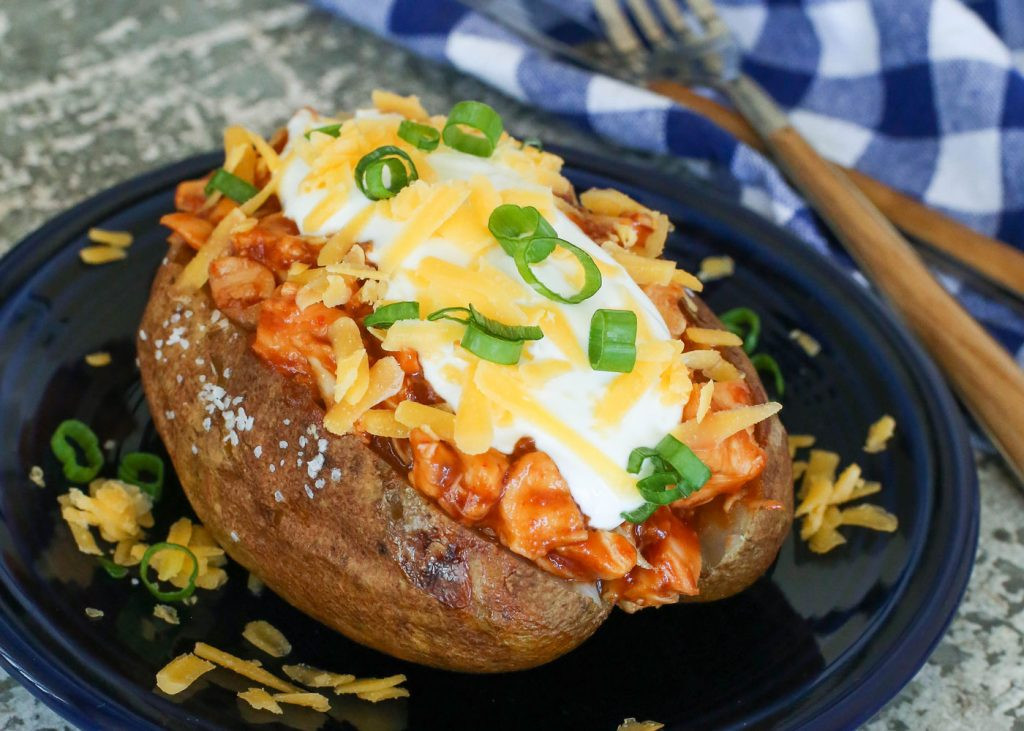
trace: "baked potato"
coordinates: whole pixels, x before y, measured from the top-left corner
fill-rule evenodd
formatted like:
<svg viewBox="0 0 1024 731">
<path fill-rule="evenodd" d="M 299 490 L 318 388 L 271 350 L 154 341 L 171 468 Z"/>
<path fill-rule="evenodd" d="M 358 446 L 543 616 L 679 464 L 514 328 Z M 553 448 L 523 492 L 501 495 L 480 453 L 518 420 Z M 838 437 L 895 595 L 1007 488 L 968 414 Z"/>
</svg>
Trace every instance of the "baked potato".
<svg viewBox="0 0 1024 731">
<path fill-rule="evenodd" d="M 456 671 L 495 672 L 532 668 L 572 650 L 596 630 L 616 604 L 628 611 L 686 600 L 714 600 L 740 591 L 769 568 L 792 521 L 792 491 L 786 434 L 752 364 L 707 307 L 682 284 L 700 285 L 668 262 L 646 270 L 664 244 L 668 220 L 619 194 L 599 192 L 577 198 L 552 157 L 485 129 L 449 137 L 445 118 L 429 118 L 414 99 L 375 93 L 377 112 L 335 122 L 304 112 L 269 143 L 238 127 L 227 132 L 225 168 L 199 181 L 182 182 L 166 224 L 173 232 L 138 333 L 139 364 L 153 419 L 195 512 L 230 556 L 298 609 L 360 643 L 407 660 Z M 520 384 L 518 367 L 542 385 L 570 366 L 544 367 L 531 327 L 548 328 L 543 312 L 517 324 L 467 278 L 474 302 L 454 288 L 428 281 L 436 317 L 386 317 L 390 304 L 411 305 L 387 288 L 429 269 L 425 258 L 407 271 L 385 264 L 390 252 L 351 224 L 361 216 L 309 206 L 290 218 L 304 189 L 296 183 L 287 193 L 290 166 L 337 187 L 340 179 L 316 168 L 317 155 L 336 151 L 353 125 L 372 152 L 358 149 L 356 169 L 385 145 L 400 153 L 347 186 L 399 221 L 399 203 L 412 211 L 407 231 L 426 224 L 443 165 L 425 174 L 440 151 L 482 159 L 479 140 L 489 140 L 496 157 L 547 184 L 546 208 L 526 213 L 534 234 L 516 251 L 517 265 L 578 259 L 583 250 L 609 291 L 640 292 L 618 279 L 636 271 L 648 301 L 634 318 L 634 371 L 615 359 L 601 384 L 622 383 L 654 361 L 656 383 L 683 397 L 665 407 L 678 427 L 675 452 L 639 449 L 631 486 L 654 474 L 663 490 L 680 490 L 691 478 L 675 468 L 705 470 L 686 492 L 617 496 L 647 515 L 619 510 L 607 495 L 579 499 L 571 477 L 582 469 L 560 456 L 546 432 L 516 431 L 514 448 L 496 449 L 497 438 L 523 422 L 498 408 Z M 521 224 L 524 210 L 474 178 L 426 233 L 481 231 L 472 209 L 482 198 L 497 202 Z M 454 403 L 447 364 L 433 361 L 422 331 L 436 331 L 471 375 Z M 547 216 L 556 220 L 559 234 L 570 220 L 591 244 L 545 243 Z M 647 353 L 668 347 L 670 362 L 644 360 Z M 507 378 L 489 392 L 486 374 Z M 509 277 L 490 272 L 497 293 Z"/>
</svg>

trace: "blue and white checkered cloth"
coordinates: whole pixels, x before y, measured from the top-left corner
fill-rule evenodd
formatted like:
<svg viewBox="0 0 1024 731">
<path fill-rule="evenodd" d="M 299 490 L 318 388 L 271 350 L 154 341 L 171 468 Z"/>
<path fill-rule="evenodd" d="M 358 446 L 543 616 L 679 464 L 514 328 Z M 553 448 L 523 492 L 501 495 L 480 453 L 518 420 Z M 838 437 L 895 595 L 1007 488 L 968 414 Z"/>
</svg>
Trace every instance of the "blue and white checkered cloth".
<svg viewBox="0 0 1024 731">
<path fill-rule="evenodd" d="M 1024 0 L 872 0 L 717 0 L 717 6 L 744 50 L 743 66 L 789 113 L 796 126 L 829 158 L 878 178 L 983 232 L 1024 247 Z M 819 227 L 806 205 L 766 159 L 702 118 L 649 91 L 579 69 L 544 54 L 454 0 L 312 0 L 316 4 L 434 60 L 447 62 L 520 100 L 569 119 L 616 144 L 650 152 L 673 154 L 693 162 L 693 168 L 720 181 L 729 178 L 738 198 L 797 234 L 812 246 L 853 266 Z M 940 280 L 1024 363 L 1024 316 L 947 273 Z M 589 17 L 590 0 L 555 0 L 565 14 Z"/>
</svg>

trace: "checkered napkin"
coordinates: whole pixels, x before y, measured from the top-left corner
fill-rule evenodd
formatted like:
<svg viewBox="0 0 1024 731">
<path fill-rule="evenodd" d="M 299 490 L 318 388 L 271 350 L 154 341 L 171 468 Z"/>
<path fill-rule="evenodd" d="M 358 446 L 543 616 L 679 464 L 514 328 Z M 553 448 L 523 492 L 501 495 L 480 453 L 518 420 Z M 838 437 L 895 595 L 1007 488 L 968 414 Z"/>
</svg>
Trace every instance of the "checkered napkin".
<svg viewBox="0 0 1024 731">
<path fill-rule="evenodd" d="M 1012 0 L 810 0 L 717 0 L 717 5 L 744 50 L 744 67 L 789 113 L 796 126 L 831 159 L 871 175 L 984 232 L 1024 248 L 1024 30 L 1024 0 Z M 803 201 L 763 157 L 702 118 L 651 92 L 573 67 L 540 52 L 454 0 L 312 0 L 316 4 L 434 60 L 445 61 L 520 100 L 569 119 L 614 143 L 650 152 L 675 154 L 734 193 L 738 199 L 788 228 L 813 247 L 853 267 L 848 258 L 819 227 Z M 1024 315 L 972 288 L 947 271 L 939 279 L 1024 365 Z M 589 0 L 553 0 L 564 14 L 591 22 Z M 586 32 L 562 23 L 550 31 L 557 35 Z"/>
</svg>

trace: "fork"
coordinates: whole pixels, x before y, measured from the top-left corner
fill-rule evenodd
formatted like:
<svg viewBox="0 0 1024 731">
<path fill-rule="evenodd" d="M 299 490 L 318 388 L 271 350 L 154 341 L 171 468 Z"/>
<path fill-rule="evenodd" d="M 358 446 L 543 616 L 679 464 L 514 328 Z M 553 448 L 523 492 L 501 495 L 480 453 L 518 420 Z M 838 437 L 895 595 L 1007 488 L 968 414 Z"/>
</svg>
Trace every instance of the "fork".
<svg viewBox="0 0 1024 731">
<path fill-rule="evenodd" d="M 567 48 L 532 27 L 522 4 L 490 0 L 463 0 L 536 44 L 616 77 L 646 85 L 663 78 L 683 84 L 709 86 L 725 94 L 758 135 L 779 166 L 820 215 L 883 296 L 903 318 L 943 370 L 951 384 L 1019 478 L 1024 484 L 1024 373 L 1005 350 L 938 283 L 909 243 L 841 171 L 818 155 L 759 84 L 741 72 L 739 47 L 711 0 L 683 0 L 691 18 L 672 0 L 654 0 L 657 10 L 644 0 L 593 0 L 593 8 L 618 59 L 609 59 L 605 47 Z M 555 10 L 550 0 L 536 0 L 549 14 Z"/>
<path fill-rule="evenodd" d="M 741 72 L 738 45 L 711 0 L 684 0 L 692 18 L 687 18 L 674 0 L 656 0 L 657 12 L 647 0 L 624 0 L 633 23 L 618 0 L 593 0 L 594 9 L 605 29 L 607 38 L 629 68 L 646 79 L 668 78 L 690 85 L 707 85 L 724 93 L 761 138 L 777 163 L 824 220 L 881 293 L 903 317 L 943 369 L 956 390 L 1020 478 L 1024 481 L 1024 373 L 1007 353 L 934 278 L 909 243 L 837 167 L 821 158 L 793 126 L 784 113 L 755 81 Z"/>
</svg>

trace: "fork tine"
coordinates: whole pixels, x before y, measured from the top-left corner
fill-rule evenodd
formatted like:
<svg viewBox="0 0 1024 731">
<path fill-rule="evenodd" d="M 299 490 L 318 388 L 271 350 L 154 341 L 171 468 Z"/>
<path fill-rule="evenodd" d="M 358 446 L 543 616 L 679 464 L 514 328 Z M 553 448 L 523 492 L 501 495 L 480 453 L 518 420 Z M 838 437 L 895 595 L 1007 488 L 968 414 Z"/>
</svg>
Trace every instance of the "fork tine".
<svg viewBox="0 0 1024 731">
<path fill-rule="evenodd" d="M 684 0 L 705 31 L 708 36 L 720 36 L 729 34 L 729 30 L 727 26 L 721 18 L 712 0 Z"/>
<path fill-rule="evenodd" d="M 668 41 L 665 31 L 660 22 L 646 0 L 626 0 L 627 5 L 631 11 L 637 25 L 648 42 L 652 46 L 664 46 Z"/>
<path fill-rule="evenodd" d="M 663 18 L 664 18 L 669 29 L 679 37 L 681 41 L 688 42 L 693 40 L 695 35 L 686 18 L 680 10 L 676 0 L 657 0 L 657 4 Z"/>
<path fill-rule="evenodd" d="M 619 4 L 619 0 L 593 0 L 593 7 L 604 28 L 609 41 L 619 53 L 629 57 L 645 51 L 642 43 Z"/>
</svg>

